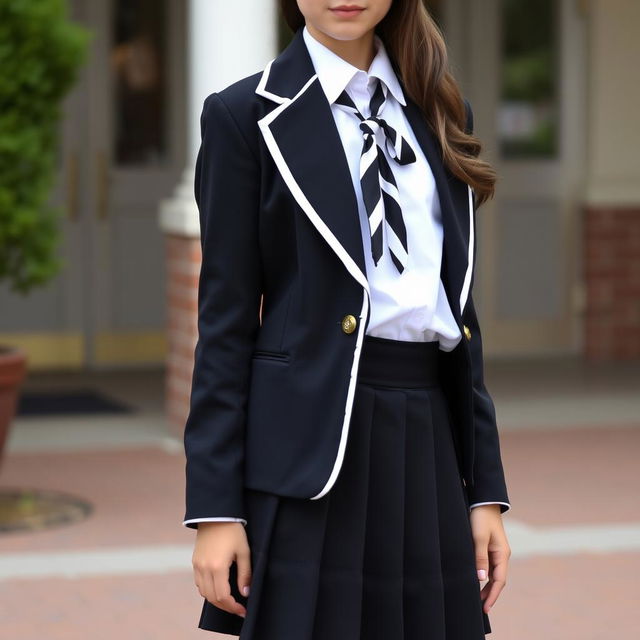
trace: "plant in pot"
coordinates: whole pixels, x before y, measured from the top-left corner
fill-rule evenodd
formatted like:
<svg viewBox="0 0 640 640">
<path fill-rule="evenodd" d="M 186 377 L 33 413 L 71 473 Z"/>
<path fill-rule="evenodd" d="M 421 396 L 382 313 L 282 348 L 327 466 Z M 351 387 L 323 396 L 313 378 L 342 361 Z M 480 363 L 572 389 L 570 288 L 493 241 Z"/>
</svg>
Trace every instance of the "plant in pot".
<svg viewBox="0 0 640 640">
<path fill-rule="evenodd" d="M 11 291 L 26 295 L 34 288 L 45 285 L 59 272 L 64 262 L 56 255 L 60 236 L 58 225 L 59 212 L 47 203 L 55 174 L 61 102 L 73 83 L 86 54 L 89 32 L 68 20 L 66 0 L 0 0 L 0 282 L 7 283 Z M 19 389 L 26 375 L 27 363 L 26 353 L 14 346 L 0 344 L 0 460 L 17 404 Z"/>
</svg>

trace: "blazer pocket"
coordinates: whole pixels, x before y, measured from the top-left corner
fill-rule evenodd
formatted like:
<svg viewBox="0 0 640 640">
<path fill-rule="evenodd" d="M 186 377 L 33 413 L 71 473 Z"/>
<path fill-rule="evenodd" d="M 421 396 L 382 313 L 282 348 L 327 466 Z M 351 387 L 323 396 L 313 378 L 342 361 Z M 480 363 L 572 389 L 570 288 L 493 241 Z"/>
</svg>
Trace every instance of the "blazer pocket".
<svg viewBox="0 0 640 640">
<path fill-rule="evenodd" d="M 288 363 L 290 358 L 289 354 L 281 352 L 276 351 L 262 350 L 254 350 L 252 357 L 255 359 L 269 360 L 277 362 Z"/>
</svg>

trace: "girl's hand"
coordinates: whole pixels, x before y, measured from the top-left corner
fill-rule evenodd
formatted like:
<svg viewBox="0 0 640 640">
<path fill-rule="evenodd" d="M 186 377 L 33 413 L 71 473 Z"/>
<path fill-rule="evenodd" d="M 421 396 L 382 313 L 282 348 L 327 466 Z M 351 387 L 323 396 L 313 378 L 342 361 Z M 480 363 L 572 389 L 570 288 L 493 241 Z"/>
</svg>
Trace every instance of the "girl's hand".
<svg viewBox="0 0 640 640">
<path fill-rule="evenodd" d="M 231 595 L 229 579 L 229 570 L 234 559 L 237 564 L 237 575 L 238 589 L 241 594 L 248 596 L 251 577 L 250 551 L 244 526 L 241 522 L 227 521 L 214 521 L 212 522 L 199 522 L 197 530 L 195 546 L 192 558 L 195 582 L 201 595 L 212 604 L 231 613 L 245 617 L 247 609 Z"/>
<path fill-rule="evenodd" d="M 504 529 L 499 504 L 488 504 L 471 508 L 470 520 L 475 547 L 476 565 L 479 580 L 482 581 L 488 578 L 488 581 L 480 591 L 483 602 L 483 612 L 488 613 L 506 584 L 507 567 L 511 551 Z"/>
</svg>

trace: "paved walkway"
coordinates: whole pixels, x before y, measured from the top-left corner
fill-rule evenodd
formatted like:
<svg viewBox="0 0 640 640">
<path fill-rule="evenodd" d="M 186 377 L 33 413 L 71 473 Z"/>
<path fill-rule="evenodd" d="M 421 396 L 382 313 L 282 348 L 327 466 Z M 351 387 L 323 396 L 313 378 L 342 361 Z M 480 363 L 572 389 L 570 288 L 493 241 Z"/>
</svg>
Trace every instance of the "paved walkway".
<svg viewBox="0 0 640 640">
<path fill-rule="evenodd" d="M 0 485 L 62 490 L 89 500 L 95 508 L 90 518 L 72 525 L 35 533 L 0 536 L 0 637 L 14 640 L 189 639 L 215 636 L 195 629 L 202 601 L 192 581 L 190 562 L 194 532 L 182 527 L 184 462 L 180 440 L 166 435 L 161 405 L 162 377 L 154 372 L 94 376 L 93 382 L 120 399 L 133 402 L 140 411 L 125 417 L 22 418 L 16 421 L 0 476 Z M 491 615 L 493 640 L 605 640 L 632 637 L 637 633 L 635 612 L 640 595 L 640 516 L 638 455 L 640 451 L 640 365 L 585 369 L 564 360 L 552 368 L 541 363 L 492 365 L 486 373 L 501 423 L 503 455 L 513 507 L 504 517 L 513 552 L 508 584 Z M 50 385 L 47 375 L 29 380 L 33 388 Z M 55 384 L 74 386 L 74 376 L 58 376 Z"/>
</svg>

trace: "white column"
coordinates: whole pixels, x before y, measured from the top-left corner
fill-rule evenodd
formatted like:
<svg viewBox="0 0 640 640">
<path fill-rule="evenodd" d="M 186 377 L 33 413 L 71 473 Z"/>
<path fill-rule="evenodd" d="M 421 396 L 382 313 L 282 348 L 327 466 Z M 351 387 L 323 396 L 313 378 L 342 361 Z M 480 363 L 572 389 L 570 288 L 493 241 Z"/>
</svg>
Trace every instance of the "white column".
<svg viewBox="0 0 640 640">
<path fill-rule="evenodd" d="M 188 128 L 187 165 L 172 197 L 161 202 L 159 218 L 160 226 L 164 232 L 197 237 L 199 233 L 198 213 L 193 194 L 194 167 L 196 155 L 200 144 L 200 116 L 204 99 L 211 93 L 222 89 L 238 79 L 261 70 L 269 60 L 277 54 L 277 14 L 275 0 L 246 0 L 242 2 L 232 2 L 220 0 L 189 0 L 188 14 L 188 49 L 187 61 L 188 95 L 187 106 Z"/>
</svg>

